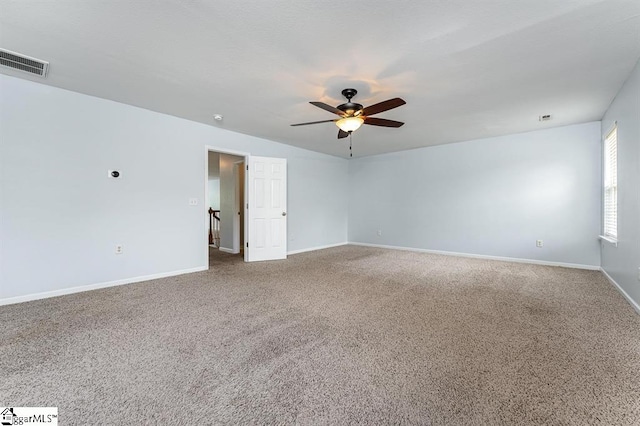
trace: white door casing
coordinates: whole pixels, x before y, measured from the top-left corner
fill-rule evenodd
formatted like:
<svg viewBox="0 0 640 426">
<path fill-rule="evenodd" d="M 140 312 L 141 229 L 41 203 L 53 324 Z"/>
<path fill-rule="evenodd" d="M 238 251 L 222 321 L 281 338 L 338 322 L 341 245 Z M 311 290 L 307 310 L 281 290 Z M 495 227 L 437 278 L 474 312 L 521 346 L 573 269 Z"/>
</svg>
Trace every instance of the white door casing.
<svg viewBox="0 0 640 426">
<path fill-rule="evenodd" d="M 287 253 L 287 166 L 286 159 L 253 156 L 249 156 L 246 179 L 249 186 L 247 217 L 248 235 L 246 251 L 249 255 L 245 258 L 249 261 L 256 261 L 286 259 Z"/>
</svg>

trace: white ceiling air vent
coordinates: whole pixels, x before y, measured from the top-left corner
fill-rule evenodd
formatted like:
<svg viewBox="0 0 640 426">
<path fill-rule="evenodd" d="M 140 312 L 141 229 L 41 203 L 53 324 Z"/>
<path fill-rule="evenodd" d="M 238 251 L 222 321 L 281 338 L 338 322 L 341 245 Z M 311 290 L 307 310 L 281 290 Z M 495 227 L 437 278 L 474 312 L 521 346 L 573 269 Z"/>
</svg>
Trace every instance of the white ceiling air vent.
<svg viewBox="0 0 640 426">
<path fill-rule="evenodd" d="M 46 77 L 47 71 L 50 63 L 37 59 L 33 58 L 4 49 L 0 49 L 0 65 L 17 70 L 37 75 L 42 77 Z"/>
</svg>

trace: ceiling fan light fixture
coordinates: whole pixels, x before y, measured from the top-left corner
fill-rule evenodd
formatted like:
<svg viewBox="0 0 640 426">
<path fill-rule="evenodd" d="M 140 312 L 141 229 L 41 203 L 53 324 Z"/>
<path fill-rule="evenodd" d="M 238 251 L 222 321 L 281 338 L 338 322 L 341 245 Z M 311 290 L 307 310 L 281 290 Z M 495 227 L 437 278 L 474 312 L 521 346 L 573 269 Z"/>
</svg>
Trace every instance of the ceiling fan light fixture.
<svg viewBox="0 0 640 426">
<path fill-rule="evenodd" d="M 346 132 L 352 132 L 360 128 L 360 126 L 364 123 L 364 119 L 361 117 L 355 117 L 346 117 L 336 121 L 336 125 L 342 130 Z"/>
</svg>

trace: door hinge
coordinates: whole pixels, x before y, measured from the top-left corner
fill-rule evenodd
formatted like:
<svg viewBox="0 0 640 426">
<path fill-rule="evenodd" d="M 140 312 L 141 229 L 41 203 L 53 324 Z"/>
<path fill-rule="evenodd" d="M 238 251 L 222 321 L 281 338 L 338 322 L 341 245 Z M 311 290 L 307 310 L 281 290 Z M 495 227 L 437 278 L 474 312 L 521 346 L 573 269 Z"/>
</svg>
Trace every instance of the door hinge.
<svg viewBox="0 0 640 426">
<path fill-rule="evenodd" d="M 248 209 L 249 209 L 249 205 L 247 202 L 246 207 Z"/>
<path fill-rule="evenodd" d="M 246 167 L 247 172 L 249 169 L 247 164 Z"/>
<path fill-rule="evenodd" d="M 246 248 L 248 248 L 248 241 L 246 244 Z"/>
</svg>

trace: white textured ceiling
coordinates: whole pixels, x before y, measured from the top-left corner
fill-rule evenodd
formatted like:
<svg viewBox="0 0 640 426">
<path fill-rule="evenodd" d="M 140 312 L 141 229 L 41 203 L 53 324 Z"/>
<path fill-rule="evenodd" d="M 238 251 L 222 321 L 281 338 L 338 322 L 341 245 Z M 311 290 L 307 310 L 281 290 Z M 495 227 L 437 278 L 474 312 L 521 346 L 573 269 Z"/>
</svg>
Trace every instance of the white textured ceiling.
<svg viewBox="0 0 640 426">
<path fill-rule="evenodd" d="M 291 123 L 331 119 L 336 116 L 308 104 L 312 99 L 335 105 L 343 102 L 339 92 L 348 86 L 360 90 L 354 101 L 368 105 L 397 96 L 406 99 L 407 105 L 376 116 L 407 122 L 403 128 L 395 129 L 365 126 L 353 134 L 354 156 L 360 156 L 599 120 L 640 56 L 640 0 L 583 0 L 351 1 L 283 0 L 187 1 L 103 1 L 69 0 L 59 1 L 1 0 L 0 5 L 0 47 L 51 62 L 49 76 L 45 80 L 3 68 L 0 72 L 193 120 L 231 130 L 344 157 L 348 156 L 348 139 L 336 140 L 337 127 L 331 123 L 291 128 Z M 554 120 L 540 124 L 538 115 L 552 113 Z M 215 112 L 225 116 L 220 124 L 212 119 Z"/>
</svg>

